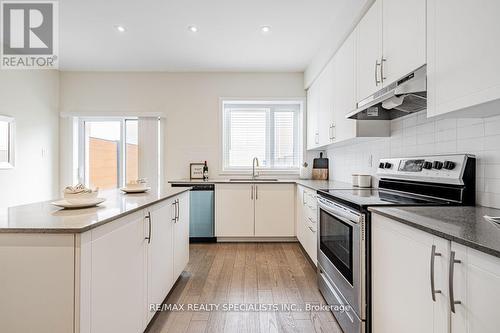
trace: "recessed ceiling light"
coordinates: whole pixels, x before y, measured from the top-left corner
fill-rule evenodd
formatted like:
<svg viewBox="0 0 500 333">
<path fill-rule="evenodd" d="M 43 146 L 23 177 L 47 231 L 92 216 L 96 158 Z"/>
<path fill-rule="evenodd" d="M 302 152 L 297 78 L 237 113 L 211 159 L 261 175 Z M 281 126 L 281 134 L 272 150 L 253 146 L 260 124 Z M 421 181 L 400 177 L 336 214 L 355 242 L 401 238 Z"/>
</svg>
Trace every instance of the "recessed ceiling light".
<svg viewBox="0 0 500 333">
<path fill-rule="evenodd" d="M 266 25 L 267 26 L 261 26 L 261 28 L 260 28 L 262 33 L 269 33 L 271 31 L 271 27 Z"/>
<path fill-rule="evenodd" d="M 188 30 L 194 33 L 197 32 L 198 32 L 198 27 L 194 25 L 190 25 L 189 27 L 188 25 Z"/>
<path fill-rule="evenodd" d="M 116 25 L 114 26 L 117 31 L 122 33 L 126 31 L 126 28 L 122 25 Z"/>
</svg>

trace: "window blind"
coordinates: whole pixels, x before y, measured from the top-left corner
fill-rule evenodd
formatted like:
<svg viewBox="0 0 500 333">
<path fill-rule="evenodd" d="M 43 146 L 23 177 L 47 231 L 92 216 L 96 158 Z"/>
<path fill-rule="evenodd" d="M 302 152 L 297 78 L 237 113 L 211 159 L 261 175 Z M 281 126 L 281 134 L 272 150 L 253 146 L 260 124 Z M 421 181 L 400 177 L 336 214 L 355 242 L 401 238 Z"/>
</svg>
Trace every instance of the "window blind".
<svg viewBox="0 0 500 333">
<path fill-rule="evenodd" d="M 276 170 L 291 170 L 298 169 L 300 161 L 301 148 L 300 127 L 299 129 L 301 103 L 289 103 L 285 104 L 257 102 L 253 103 L 243 102 L 239 103 L 233 101 L 229 103 L 223 103 L 223 164 L 224 170 L 250 170 L 254 156 L 258 158 L 261 169 Z"/>
</svg>

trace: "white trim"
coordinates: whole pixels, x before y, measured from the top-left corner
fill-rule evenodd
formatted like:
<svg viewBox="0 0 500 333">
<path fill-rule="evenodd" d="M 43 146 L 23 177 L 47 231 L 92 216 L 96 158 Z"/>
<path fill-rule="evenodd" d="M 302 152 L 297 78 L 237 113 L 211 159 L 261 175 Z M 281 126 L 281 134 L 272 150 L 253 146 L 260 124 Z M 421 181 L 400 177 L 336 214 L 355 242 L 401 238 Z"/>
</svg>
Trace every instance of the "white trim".
<svg viewBox="0 0 500 333">
<path fill-rule="evenodd" d="M 9 123 L 8 124 L 8 129 L 9 133 L 8 142 L 8 161 L 6 162 L 0 162 L 0 169 L 11 169 L 15 167 L 15 145 L 16 129 L 16 125 L 15 120 L 13 117 L 5 116 L 0 115 L 0 121 Z"/>
<path fill-rule="evenodd" d="M 104 118 L 112 118 L 145 117 L 153 117 L 164 118 L 165 114 L 161 112 L 157 112 L 151 111 L 152 112 L 134 111 L 104 110 L 81 110 L 79 111 L 63 111 L 59 113 L 60 117 L 78 117 L 91 118 L 95 117 Z"/>
<path fill-rule="evenodd" d="M 217 237 L 217 242 L 298 242 L 298 239 L 294 236 L 290 236 L 292 237 Z"/>
</svg>

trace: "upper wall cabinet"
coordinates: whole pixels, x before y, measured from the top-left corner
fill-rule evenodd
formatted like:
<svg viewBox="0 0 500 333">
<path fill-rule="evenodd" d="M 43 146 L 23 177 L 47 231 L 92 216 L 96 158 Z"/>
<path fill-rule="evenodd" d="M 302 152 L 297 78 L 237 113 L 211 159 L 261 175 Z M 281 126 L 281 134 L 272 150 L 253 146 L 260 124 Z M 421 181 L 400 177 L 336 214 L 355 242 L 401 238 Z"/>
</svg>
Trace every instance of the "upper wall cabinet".
<svg viewBox="0 0 500 333">
<path fill-rule="evenodd" d="M 307 131 L 307 149 L 314 149 L 360 137 L 382 137 L 390 135 L 390 123 L 386 121 L 371 120 L 367 121 L 360 121 L 346 118 L 346 114 L 350 112 L 356 108 L 356 30 L 346 40 L 329 63 L 308 90 Z"/>
<path fill-rule="evenodd" d="M 380 70 L 382 55 L 382 1 L 380 0 L 374 3 L 359 23 L 356 29 L 357 33 L 357 100 L 359 101 L 369 96 L 381 88 L 382 82 L 380 75 Z"/>
<path fill-rule="evenodd" d="M 427 18 L 428 22 L 427 37 L 427 44 L 428 116 L 434 116 L 496 100 L 500 98 L 500 62 L 498 58 L 500 51 L 500 21 L 497 16 L 500 11 L 500 1 L 496 0 L 427 0 Z"/>
<path fill-rule="evenodd" d="M 426 0 L 378 0 L 372 6 L 360 22 L 357 28 L 357 102 L 362 100 L 426 63 Z"/>
<path fill-rule="evenodd" d="M 390 84 L 418 68 L 426 63 L 426 0 L 382 0 L 383 19 L 382 23 L 383 39 L 383 57 L 381 66 L 383 84 Z"/>
</svg>

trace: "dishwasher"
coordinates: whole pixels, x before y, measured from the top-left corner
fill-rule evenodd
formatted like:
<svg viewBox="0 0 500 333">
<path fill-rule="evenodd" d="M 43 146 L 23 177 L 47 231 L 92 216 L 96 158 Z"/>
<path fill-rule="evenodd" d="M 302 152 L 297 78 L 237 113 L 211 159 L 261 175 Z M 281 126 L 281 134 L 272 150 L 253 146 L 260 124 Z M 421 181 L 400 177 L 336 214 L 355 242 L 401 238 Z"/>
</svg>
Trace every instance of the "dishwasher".
<svg viewBox="0 0 500 333">
<path fill-rule="evenodd" d="M 214 209 L 215 205 L 214 198 L 215 189 L 214 184 L 199 184 L 179 183 L 177 184 L 172 184 L 172 187 L 191 187 L 190 196 L 190 241 L 191 243 L 202 242 L 216 242 L 216 238 L 214 232 L 214 224 L 215 218 Z"/>
</svg>

